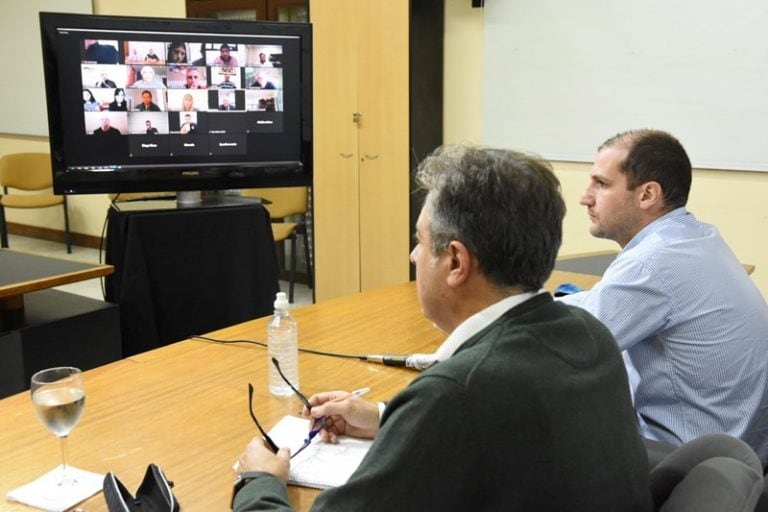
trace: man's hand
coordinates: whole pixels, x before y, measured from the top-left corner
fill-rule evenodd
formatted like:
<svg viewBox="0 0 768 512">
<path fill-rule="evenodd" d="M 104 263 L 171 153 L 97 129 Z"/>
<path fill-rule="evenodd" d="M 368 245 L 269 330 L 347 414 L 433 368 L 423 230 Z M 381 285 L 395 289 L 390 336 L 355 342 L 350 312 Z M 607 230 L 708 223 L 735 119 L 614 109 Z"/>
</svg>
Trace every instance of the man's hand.
<svg viewBox="0 0 768 512">
<path fill-rule="evenodd" d="M 267 472 L 280 479 L 283 483 L 287 483 L 290 464 L 290 450 L 287 448 L 281 448 L 276 455 L 268 448 L 265 442 L 262 438 L 257 436 L 252 439 L 238 460 L 239 465 L 238 472 L 255 471 Z"/>
<path fill-rule="evenodd" d="M 336 443 L 339 435 L 347 435 L 355 437 L 372 439 L 378 431 L 379 425 L 379 412 L 377 404 L 366 401 L 360 397 L 344 391 L 332 391 L 313 395 L 309 400 L 312 405 L 312 410 L 303 409 L 302 414 L 314 418 L 325 417 L 325 424 L 323 429 L 320 433 L 321 438 L 327 442 Z"/>
</svg>

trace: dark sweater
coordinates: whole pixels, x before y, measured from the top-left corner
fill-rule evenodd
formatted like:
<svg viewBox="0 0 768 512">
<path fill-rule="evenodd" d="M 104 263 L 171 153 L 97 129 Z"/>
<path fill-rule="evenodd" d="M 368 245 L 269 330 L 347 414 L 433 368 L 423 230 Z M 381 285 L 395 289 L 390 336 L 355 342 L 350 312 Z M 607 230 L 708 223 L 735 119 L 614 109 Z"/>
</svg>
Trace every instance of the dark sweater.
<svg viewBox="0 0 768 512">
<path fill-rule="evenodd" d="M 378 434 L 367 456 L 346 485 L 320 493 L 312 510 L 345 511 L 476 510 L 596 512 L 650 511 L 647 456 L 636 429 L 623 360 L 609 331 L 588 313 L 554 301 L 546 293 L 525 301 L 464 343 L 452 357 L 423 373 L 387 405 Z M 285 487 L 276 479 L 269 476 L 252 481 L 237 495 L 236 512 L 263 510 L 288 510 Z"/>
</svg>

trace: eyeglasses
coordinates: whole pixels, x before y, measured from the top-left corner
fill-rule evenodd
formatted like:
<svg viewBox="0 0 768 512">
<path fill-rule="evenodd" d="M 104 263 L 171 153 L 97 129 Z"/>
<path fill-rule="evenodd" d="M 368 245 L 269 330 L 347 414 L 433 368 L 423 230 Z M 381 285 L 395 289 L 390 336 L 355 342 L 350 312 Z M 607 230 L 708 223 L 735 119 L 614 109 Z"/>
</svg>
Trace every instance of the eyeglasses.
<svg viewBox="0 0 768 512">
<path fill-rule="evenodd" d="M 254 388 L 249 382 L 249 412 L 254 422 L 271 450 L 275 453 L 278 451 L 278 447 L 263 428 L 254 414 L 252 405 Z M 303 443 L 290 457 L 293 458 L 310 445 L 312 441 L 319 433 L 323 428 L 325 424 L 325 417 L 315 418 L 314 426 L 309 432 Z M 312 407 L 309 401 L 287 378 L 283 373 L 277 359 L 272 357 L 271 361 L 277 370 L 280 376 L 283 380 L 297 396 L 305 407 L 311 411 Z"/>
</svg>

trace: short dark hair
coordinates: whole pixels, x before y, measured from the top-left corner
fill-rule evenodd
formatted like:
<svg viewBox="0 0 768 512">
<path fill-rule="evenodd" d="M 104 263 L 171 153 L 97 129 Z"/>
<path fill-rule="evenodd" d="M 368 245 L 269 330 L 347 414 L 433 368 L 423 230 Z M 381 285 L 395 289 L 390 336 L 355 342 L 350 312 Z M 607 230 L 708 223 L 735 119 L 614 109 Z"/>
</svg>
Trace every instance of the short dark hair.
<svg viewBox="0 0 768 512">
<path fill-rule="evenodd" d="M 626 131 L 613 136 L 600 145 L 598 152 L 608 147 L 621 146 L 628 148 L 628 154 L 620 169 L 627 177 L 627 189 L 631 190 L 652 180 L 660 184 L 665 206 L 670 210 L 686 205 L 692 181 L 692 167 L 688 156 L 682 144 L 672 135 L 661 130 L 639 129 Z"/>
<path fill-rule="evenodd" d="M 539 158 L 510 150 L 467 145 L 446 145 L 437 149 L 419 165 L 416 176 L 417 183 L 427 194 L 425 201 L 430 213 L 429 229 L 432 240 L 432 252 L 439 255 L 453 239 L 461 241 L 477 258 L 482 272 L 499 288 L 521 286 L 527 291 L 539 290 L 550 276 L 562 239 L 562 223 L 565 212 L 565 205 L 560 193 L 560 185 L 549 163 Z"/>
</svg>

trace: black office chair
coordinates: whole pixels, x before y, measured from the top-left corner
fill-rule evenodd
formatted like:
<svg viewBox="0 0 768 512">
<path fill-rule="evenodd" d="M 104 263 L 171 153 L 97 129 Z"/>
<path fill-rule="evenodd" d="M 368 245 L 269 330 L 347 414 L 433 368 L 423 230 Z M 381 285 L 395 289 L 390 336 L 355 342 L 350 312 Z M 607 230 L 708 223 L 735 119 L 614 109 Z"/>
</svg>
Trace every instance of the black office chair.
<svg viewBox="0 0 768 512">
<path fill-rule="evenodd" d="M 764 490 L 763 470 L 760 460 L 750 446 L 735 437 L 723 434 L 709 434 L 690 441 L 675 449 L 650 471 L 650 482 L 655 511 L 665 512 L 754 512 Z"/>
</svg>

